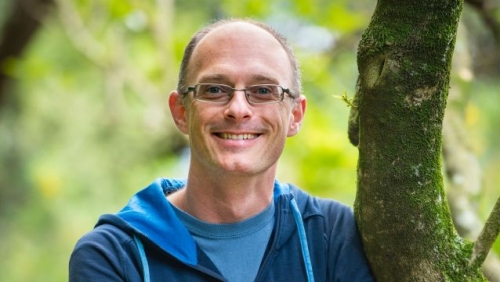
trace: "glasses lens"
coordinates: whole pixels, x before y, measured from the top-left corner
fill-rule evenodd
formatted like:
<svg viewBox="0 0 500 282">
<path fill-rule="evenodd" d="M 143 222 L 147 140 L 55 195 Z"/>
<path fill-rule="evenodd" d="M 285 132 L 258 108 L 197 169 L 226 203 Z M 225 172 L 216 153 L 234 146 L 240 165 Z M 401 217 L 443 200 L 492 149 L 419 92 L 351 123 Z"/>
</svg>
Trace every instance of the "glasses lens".
<svg viewBox="0 0 500 282">
<path fill-rule="evenodd" d="M 249 102 L 257 104 L 262 103 L 269 103 L 278 102 L 282 100 L 282 90 L 280 86 L 276 85 L 255 85 L 247 87 L 246 94 L 247 92 Z"/>
<path fill-rule="evenodd" d="M 234 89 L 229 86 L 221 84 L 202 83 L 195 85 L 194 98 L 199 101 L 215 103 L 227 103 L 231 99 Z M 279 85 L 265 84 L 260 85 L 253 85 L 246 88 L 245 93 L 250 104 L 262 104 L 279 102 L 283 100 L 283 95 L 284 91 Z"/>
<path fill-rule="evenodd" d="M 232 91 L 231 87 L 225 85 L 215 84 L 197 84 L 195 94 L 195 99 L 202 101 L 217 103 L 222 103 L 227 102 L 229 98 Z"/>
</svg>

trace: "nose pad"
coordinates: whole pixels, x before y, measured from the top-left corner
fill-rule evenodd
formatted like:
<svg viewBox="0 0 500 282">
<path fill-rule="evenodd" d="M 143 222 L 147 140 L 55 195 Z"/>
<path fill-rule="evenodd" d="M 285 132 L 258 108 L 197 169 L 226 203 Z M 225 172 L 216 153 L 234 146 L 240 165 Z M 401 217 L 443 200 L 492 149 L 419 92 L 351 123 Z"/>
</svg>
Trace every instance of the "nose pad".
<svg viewBox="0 0 500 282">
<path fill-rule="evenodd" d="M 250 103 L 248 102 L 248 98 L 244 90 L 234 90 L 225 110 L 225 116 L 232 119 L 242 119 L 250 117 L 252 113 Z M 238 92 L 242 92 L 242 95 L 238 95 L 237 91 Z"/>
<path fill-rule="evenodd" d="M 231 103 L 235 98 L 236 97 L 241 95 L 237 95 L 237 92 L 242 92 L 244 97 L 244 98 L 249 105 L 251 103 L 248 100 L 247 94 L 245 89 L 233 89 L 233 91 L 230 96 L 229 99 L 229 103 Z"/>
</svg>

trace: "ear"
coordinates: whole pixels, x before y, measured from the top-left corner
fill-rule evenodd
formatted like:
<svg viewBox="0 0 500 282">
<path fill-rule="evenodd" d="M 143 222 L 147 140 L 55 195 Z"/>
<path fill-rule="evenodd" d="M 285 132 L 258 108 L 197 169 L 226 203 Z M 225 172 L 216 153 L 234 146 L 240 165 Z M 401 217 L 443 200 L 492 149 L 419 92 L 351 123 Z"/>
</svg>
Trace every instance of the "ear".
<svg viewBox="0 0 500 282">
<path fill-rule="evenodd" d="M 287 136 L 289 137 L 293 136 L 297 134 L 299 130 L 304 117 L 307 102 L 305 96 L 301 95 L 297 99 L 296 97 L 296 101 L 294 103 L 293 108 L 291 114 L 291 120 L 288 131 Z"/>
<path fill-rule="evenodd" d="M 183 95 L 180 94 L 176 91 L 172 91 L 169 96 L 168 103 L 169 101 L 169 106 L 172 117 L 177 127 L 182 133 L 187 134 L 188 134 L 187 118 L 186 107 L 183 101 Z"/>
</svg>

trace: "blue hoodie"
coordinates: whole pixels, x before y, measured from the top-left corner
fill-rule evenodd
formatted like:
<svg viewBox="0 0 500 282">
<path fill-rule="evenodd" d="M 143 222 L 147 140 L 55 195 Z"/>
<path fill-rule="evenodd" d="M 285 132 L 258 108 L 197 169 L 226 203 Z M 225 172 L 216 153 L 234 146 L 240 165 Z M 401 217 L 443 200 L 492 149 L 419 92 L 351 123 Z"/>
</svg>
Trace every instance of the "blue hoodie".
<svg viewBox="0 0 500 282">
<path fill-rule="evenodd" d="M 108 214 L 101 216 L 94 229 L 81 238 L 77 243 L 71 257 L 69 267 L 69 280 L 74 282 L 83 281 L 226 281 L 208 257 L 198 246 L 188 231 L 180 221 L 164 196 L 185 186 L 186 182 L 182 180 L 166 179 L 158 179 L 149 186 L 135 195 L 121 211 L 114 215 Z M 373 281 L 364 253 L 351 208 L 335 201 L 317 198 L 309 195 L 292 185 L 283 185 L 276 181 L 274 189 L 275 211 L 276 222 L 255 281 L 354 281 Z"/>
</svg>

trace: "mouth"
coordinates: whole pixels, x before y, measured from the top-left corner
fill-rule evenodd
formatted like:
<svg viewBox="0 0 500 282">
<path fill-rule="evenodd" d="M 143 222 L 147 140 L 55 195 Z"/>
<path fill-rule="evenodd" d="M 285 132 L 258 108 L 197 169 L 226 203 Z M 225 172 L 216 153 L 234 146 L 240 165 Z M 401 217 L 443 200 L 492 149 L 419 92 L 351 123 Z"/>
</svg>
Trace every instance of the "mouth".
<svg viewBox="0 0 500 282">
<path fill-rule="evenodd" d="M 216 133 L 215 135 L 222 139 L 239 140 L 247 140 L 254 139 L 260 136 L 260 134 L 240 134 L 222 133 Z"/>
</svg>

